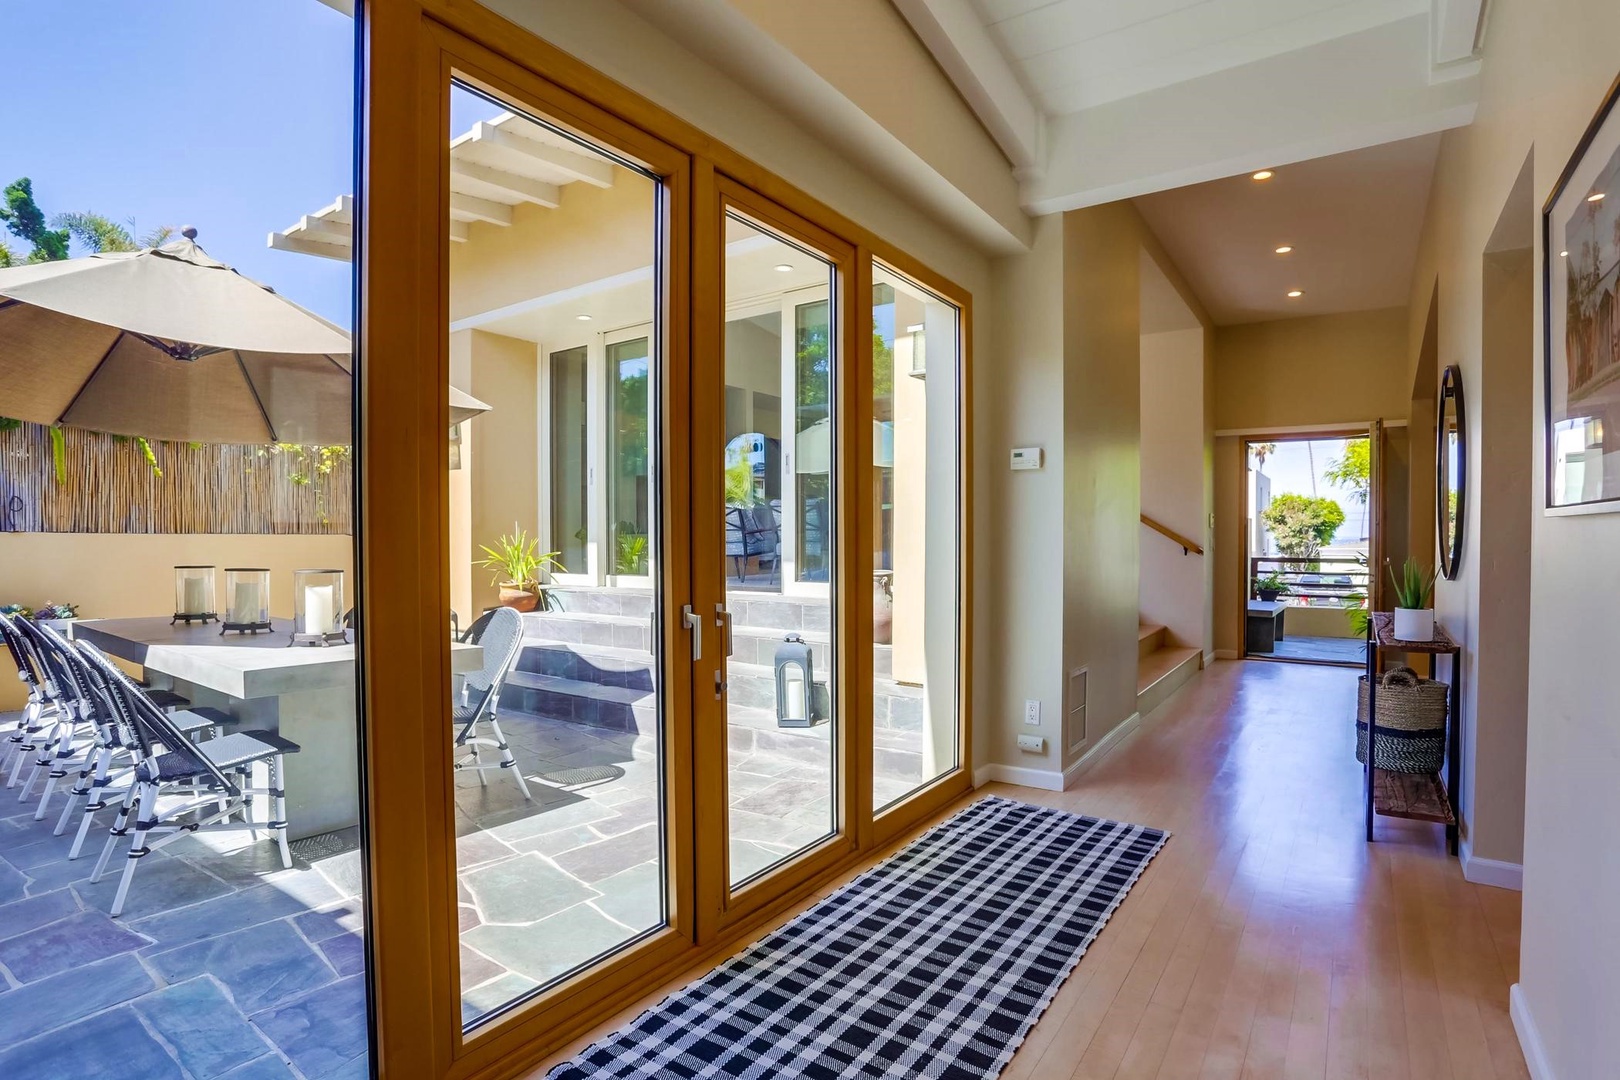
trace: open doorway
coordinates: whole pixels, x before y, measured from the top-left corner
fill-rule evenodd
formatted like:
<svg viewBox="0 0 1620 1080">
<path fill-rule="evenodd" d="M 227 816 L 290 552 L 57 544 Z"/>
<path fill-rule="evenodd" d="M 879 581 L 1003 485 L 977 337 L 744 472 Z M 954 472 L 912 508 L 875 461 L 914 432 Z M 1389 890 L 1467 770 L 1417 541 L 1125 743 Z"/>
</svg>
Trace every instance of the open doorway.
<svg viewBox="0 0 1620 1080">
<path fill-rule="evenodd" d="M 1376 455 L 1373 434 L 1366 431 L 1335 431 L 1298 435 L 1245 437 L 1242 459 L 1245 476 L 1244 578 L 1246 598 L 1242 654 L 1247 658 L 1357 666 L 1364 662 L 1365 620 L 1377 551 Z"/>
</svg>

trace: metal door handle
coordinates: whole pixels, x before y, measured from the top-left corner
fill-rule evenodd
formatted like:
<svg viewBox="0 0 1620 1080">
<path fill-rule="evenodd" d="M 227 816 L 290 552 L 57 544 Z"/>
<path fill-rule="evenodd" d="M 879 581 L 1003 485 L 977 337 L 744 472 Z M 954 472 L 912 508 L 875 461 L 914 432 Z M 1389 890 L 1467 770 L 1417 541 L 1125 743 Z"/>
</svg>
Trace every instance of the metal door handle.
<svg viewBox="0 0 1620 1080">
<path fill-rule="evenodd" d="M 724 631 L 725 655 L 729 658 L 734 654 L 734 648 L 732 628 L 732 615 L 724 604 L 716 604 L 716 626 Z"/>
<path fill-rule="evenodd" d="M 695 612 L 692 605 L 688 604 L 682 607 L 682 618 L 692 635 L 692 647 L 691 658 L 694 663 L 702 659 L 702 634 L 703 622 L 702 617 Z"/>
</svg>

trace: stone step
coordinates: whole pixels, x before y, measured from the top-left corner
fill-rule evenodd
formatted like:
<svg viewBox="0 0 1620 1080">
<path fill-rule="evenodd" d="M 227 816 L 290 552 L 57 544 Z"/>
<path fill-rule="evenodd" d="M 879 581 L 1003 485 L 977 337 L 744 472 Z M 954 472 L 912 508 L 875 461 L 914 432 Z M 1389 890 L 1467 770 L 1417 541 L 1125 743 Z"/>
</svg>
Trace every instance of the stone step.
<svg viewBox="0 0 1620 1080">
<path fill-rule="evenodd" d="M 567 611 L 528 612 L 524 617 L 524 635 L 526 642 L 554 642 L 650 652 L 651 632 L 651 617 Z"/>
<path fill-rule="evenodd" d="M 653 689 L 614 686 L 518 670 L 509 673 L 501 693 L 501 708 L 577 723 L 584 726 L 644 735 L 656 734 L 657 728 L 657 702 Z"/>
<path fill-rule="evenodd" d="M 550 676 L 576 681 L 651 691 L 656 685 L 655 663 L 652 655 L 645 650 L 581 645 L 573 643 L 527 639 L 515 667 L 520 672 Z"/>
</svg>

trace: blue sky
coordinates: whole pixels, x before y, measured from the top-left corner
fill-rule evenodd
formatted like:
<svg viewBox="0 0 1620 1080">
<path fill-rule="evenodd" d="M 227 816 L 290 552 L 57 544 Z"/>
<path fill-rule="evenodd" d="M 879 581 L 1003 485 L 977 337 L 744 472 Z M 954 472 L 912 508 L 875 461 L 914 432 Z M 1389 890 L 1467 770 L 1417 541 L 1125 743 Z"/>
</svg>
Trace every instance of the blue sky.
<svg viewBox="0 0 1620 1080">
<path fill-rule="evenodd" d="M 27 175 L 47 217 L 66 210 L 94 211 L 144 230 L 160 225 L 194 225 L 207 252 L 347 329 L 351 322 L 351 267 L 346 263 L 268 249 L 265 236 L 353 190 L 353 21 L 315 0 L 73 0 L 7 4 L 5 61 L 7 122 L 0 138 L 0 186 Z M 27 245 L 4 233 L 14 252 Z"/>
<path fill-rule="evenodd" d="M 1262 471 L 1271 479 L 1271 490 L 1273 497 L 1284 493 L 1313 494 L 1332 499 L 1340 505 L 1345 514 L 1345 520 L 1335 536 L 1335 543 L 1353 543 L 1365 537 L 1365 509 L 1346 489 L 1334 486 L 1323 478 L 1322 474 L 1332 461 L 1342 456 L 1347 441 L 1341 438 L 1278 442 L 1276 452 L 1266 458 Z M 1312 465 L 1314 459 L 1315 478 L 1314 492 Z"/>
</svg>

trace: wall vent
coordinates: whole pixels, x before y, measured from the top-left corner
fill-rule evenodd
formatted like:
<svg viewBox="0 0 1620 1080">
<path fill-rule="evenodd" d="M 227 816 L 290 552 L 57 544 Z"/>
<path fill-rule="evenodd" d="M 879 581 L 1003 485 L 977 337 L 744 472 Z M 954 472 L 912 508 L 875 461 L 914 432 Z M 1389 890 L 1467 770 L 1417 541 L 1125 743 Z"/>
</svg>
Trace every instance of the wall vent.
<svg viewBox="0 0 1620 1080">
<path fill-rule="evenodd" d="M 1070 672 L 1065 696 L 1064 737 L 1067 749 L 1072 752 L 1081 748 L 1087 743 L 1087 712 L 1088 668 L 1077 668 Z"/>
</svg>

